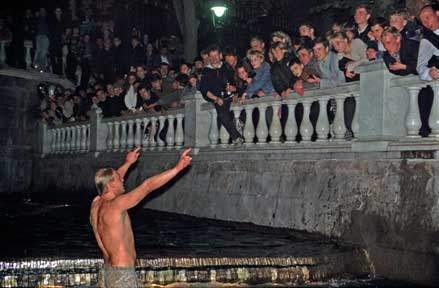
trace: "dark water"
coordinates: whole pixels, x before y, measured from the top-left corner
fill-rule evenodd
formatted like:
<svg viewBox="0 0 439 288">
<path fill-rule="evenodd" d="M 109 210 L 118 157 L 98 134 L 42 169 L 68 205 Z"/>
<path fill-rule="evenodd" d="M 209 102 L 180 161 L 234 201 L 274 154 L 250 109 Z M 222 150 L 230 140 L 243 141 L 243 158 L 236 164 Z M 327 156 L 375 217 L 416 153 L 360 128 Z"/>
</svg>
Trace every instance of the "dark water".
<svg viewBox="0 0 439 288">
<path fill-rule="evenodd" d="M 202 219 L 186 216 L 143 209 L 140 206 L 130 211 L 136 243 L 138 258 L 177 257 L 258 257 L 281 256 L 302 256 L 315 254 L 340 252 L 352 248 L 343 246 L 317 235 L 284 229 L 276 229 L 247 224 Z M 2 232 L 0 239 L 0 251 L 0 261 L 36 258 L 61 258 L 66 259 L 97 258 L 101 257 L 89 223 L 89 205 L 92 200 L 86 197 L 77 201 L 69 201 L 69 203 L 42 203 L 18 199 L 1 199 L 0 204 L 0 227 Z M 358 279 L 354 281 L 337 279 L 313 287 L 417 287 L 412 285 L 384 279 Z"/>
</svg>

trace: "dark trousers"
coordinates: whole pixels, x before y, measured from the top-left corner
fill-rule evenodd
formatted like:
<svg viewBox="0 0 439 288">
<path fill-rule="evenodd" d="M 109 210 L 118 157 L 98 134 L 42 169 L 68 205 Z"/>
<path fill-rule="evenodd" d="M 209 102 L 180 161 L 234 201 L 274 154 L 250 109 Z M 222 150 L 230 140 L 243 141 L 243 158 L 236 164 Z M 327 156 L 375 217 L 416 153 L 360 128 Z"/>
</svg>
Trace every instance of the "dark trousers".
<svg viewBox="0 0 439 288">
<path fill-rule="evenodd" d="M 217 112 L 218 122 L 225 127 L 230 136 L 232 141 L 236 140 L 237 138 L 242 137 L 238 131 L 237 132 L 236 126 L 234 122 L 234 116 L 232 111 L 230 111 L 230 108 L 232 100 L 231 98 L 224 100 L 224 102 L 222 106 L 215 104 L 215 108 Z"/>
<path fill-rule="evenodd" d="M 427 86 L 427 87 L 420 90 L 418 97 L 418 103 L 421 121 L 421 127 L 419 132 L 419 136 L 426 137 L 430 134 L 431 130 L 429 127 L 428 122 L 432 106 L 434 96 L 434 92 L 430 86 Z"/>
</svg>

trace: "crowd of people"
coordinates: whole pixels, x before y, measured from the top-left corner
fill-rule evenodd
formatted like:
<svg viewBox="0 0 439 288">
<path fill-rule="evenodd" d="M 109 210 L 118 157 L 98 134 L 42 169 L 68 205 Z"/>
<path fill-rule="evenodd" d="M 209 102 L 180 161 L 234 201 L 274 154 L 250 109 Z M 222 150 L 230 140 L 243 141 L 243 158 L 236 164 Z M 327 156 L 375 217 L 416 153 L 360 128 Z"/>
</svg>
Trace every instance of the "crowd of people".
<svg viewBox="0 0 439 288">
<path fill-rule="evenodd" d="M 66 29 L 57 40 L 50 39 L 50 46 L 46 45 L 49 25 L 44 21 L 45 9 L 40 9 L 35 25 L 36 45 L 34 65 L 46 68 L 50 64 L 54 73 L 63 74 L 77 84 L 77 90 L 66 90 L 61 93 L 49 93 L 42 100 L 41 115 L 50 125 L 64 122 L 87 120 L 92 107 L 99 107 L 104 117 L 122 116 L 131 113 L 159 112 L 166 113 L 167 109 L 182 107 L 182 100 L 189 91 L 199 90 L 207 101 L 213 102 L 218 113 L 219 122 L 228 130 L 232 143 L 241 143 L 243 139 L 234 122 L 230 107 L 233 102 L 245 103 L 248 98 L 276 95 L 287 97 L 292 91 L 303 96 L 306 89 L 322 89 L 334 87 L 346 82 L 359 81 L 360 75 L 354 71 L 357 67 L 374 60 L 383 59 L 390 72 L 398 75 L 419 74 L 422 80 L 438 79 L 439 33 L 438 15 L 435 5 L 425 5 L 417 18 L 403 9 L 393 11 L 388 19 L 373 15 L 369 6 L 361 4 L 354 9 L 353 21 L 344 23 L 334 23 L 327 33 L 318 35 L 312 24 L 304 22 L 298 28 L 298 37 L 292 37 L 281 31 L 272 32 L 269 42 L 258 36 L 251 37 L 246 57 L 238 57 L 237 50 L 230 46 L 221 49 L 215 44 L 201 51 L 200 56 L 190 62 L 185 62 L 176 53 L 175 45 L 170 49 L 171 39 L 150 44 L 147 36 L 140 39 L 139 30 L 133 29 L 129 47 L 122 44 L 120 38 L 112 34 L 111 23 L 104 23 L 97 30 L 91 27 L 89 19 L 85 19 L 80 26 Z M 420 104 L 422 123 L 421 136 L 429 135 L 428 116 L 433 96 L 430 87 L 420 92 Z M 347 118 L 354 115 L 355 103 L 348 97 L 345 107 Z M 318 104 L 314 103 L 311 109 L 311 121 L 315 125 L 319 110 Z M 303 113 L 303 107 L 298 105 L 294 114 L 299 124 Z M 328 109 L 330 121 L 336 108 L 334 103 L 330 101 Z M 348 132 L 346 137 L 353 137 L 348 120 Z M 60 13 L 55 9 L 56 20 Z M 56 47 L 58 52 L 52 52 Z"/>
</svg>

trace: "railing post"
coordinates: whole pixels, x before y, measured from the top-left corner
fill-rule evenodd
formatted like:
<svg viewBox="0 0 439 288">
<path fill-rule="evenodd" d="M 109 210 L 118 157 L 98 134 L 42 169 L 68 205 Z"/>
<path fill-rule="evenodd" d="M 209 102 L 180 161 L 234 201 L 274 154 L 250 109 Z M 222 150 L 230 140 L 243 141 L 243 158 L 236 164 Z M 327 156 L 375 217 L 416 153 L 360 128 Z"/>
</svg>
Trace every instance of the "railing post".
<svg viewBox="0 0 439 288">
<path fill-rule="evenodd" d="M 182 114 L 177 114 L 176 116 L 177 120 L 177 124 L 175 135 L 175 144 L 177 149 L 178 149 L 183 146 L 184 140 L 183 121 L 184 115 Z"/>
<path fill-rule="evenodd" d="M 347 129 L 346 128 L 344 117 L 344 102 L 347 96 L 343 95 L 337 95 L 335 96 L 336 102 L 336 114 L 334 120 L 333 126 L 333 130 L 335 135 L 335 139 L 338 140 L 344 140 Z"/>
<path fill-rule="evenodd" d="M 253 105 L 246 105 L 245 108 L 246 116 L 246 120 L 243 133 L 245 135 L 241 135 L 244 137 L 245 141 L 244 145 L 251 145 L 255 144 L 253 142 L 255 134 L 255 131 L 253 123 L 252 115 L 254 107 Z"/>
<path fill-rule="evenodd" d="M 284 143 L 289 144 L 294 144 L 296 141 L 296 137 L 298 132 L 297 121 L 296 123 L 295 113 L 295 109 L 297 104 L 297 100 L 287 100 L 286 102 L 288 109 L 288 116 L 285 127 L 286 142 Z"/>
<path fill-rule="evenodd" d="M 49 129 L 48 131 L 47 124 L 40 120 L 39 125 L 39 142 L 40 144 L 39 149 L 39 153 L 41 153 L 43 157 L 51 151 L 53 146 L 54 141 L 53 140 L 53 136 L 50 130 Z"/>
<path fill-rule="evenodd" d="M 218 131 L 217 112 L 215 108 L 211 109 L 209 116 L 211 123 L 210 127 L 209 134 L 210 147 L 215 147 L 218 143 L 218 136 L 219 138 Z"/>
<path fill-rule="evenodd" d="M 130 120 L 127 121 L 128 125 L 127 143 L 127 150 L 131 150 L 133 148 L 134 144 L 134 121 L 130 119 Z"/>
<path fill-rule="evenodd" d="M 113 145 L 113 123 L 109 122 L 107 124 L 108 129 L 107 140 L 107 150 L 109 153 L 112 149 Z"/>
<path fill-rule="evenodd" d="M 142 137 L 141 139 L 142 134 L 141 131 L 142 133 L 141 127 L 142 119 L 136 119 L 135 122 L 135 136 L 134 143 L 135 147 L 140 147 L 142 143 Z"/>
<path fill-rule="evenodd" d="M 429 118 L 429 125 L 431 129 L 431 133 L 429 137 L 439 138 L 439 82 L 435 82 L 430 84 L 434 92 L 434 97 L 432 106 Z"/>
<path fill-rule="evenodd" d="M 275 101 L 272 105 L 272 109 L 273 111 L 272 115 L 272 119 L 269 130 L 269 133 L 271 137 L 271 143 L 275 144 L 280 143 L 280 138 L 282 134 L 282 127 L 280 121 L 280 106 L 281 108 L 280 102 Z"/>
<path fill-rule="evenodd" d="M 160 133 L 163 131 L 165 123 L 165 117 L 162 115 L 158 117 L 159 122 L 159 126 L 157 136 L 157 140 L 156 140 L 160 151 L 161 150 L 162 150 L 165 145 L 165 141 L 160 137 Z"/>
<path fill-rule="evenodd" d="M 196 93 L 186 95 L 184 100 L 185 104 L 184 119 L 184 140 L 185 146 L 194 147 L 204 147 L 209 145 L 209 129 L 210 125 L 208 113 L 209 115 L 209 110 L 202 111 L 201 108 L 202 104 L 206 102 L 199 91 L 194 92 Z"/>
<path fill-rule="evenodd" d="M 168 115 L 168 128 L 166 136 L 167 149 L 173 149 L 175 144 L 175 131 L 174 122 L 175 116 L 173 115 Z"/>
<path fill-rule="evenodd" d="M 26 69 L 30 69 L 32 64 L 31 51 L 31 50 L 33 47 L 33 42 L 30 40 L 25 40 L 24 42 L 24 46 L 26 50 L 25 57 Z"/>
<path fill-rule="evenodd" d="M 98 152 L 106 150 L 106 140 L 107 132 L 106 125 L 102 121 L 102 116 L 101 118 L 102 110 L 100 109 L 93 109 L 91 112 L 90 118 L 89 139 L 90 143 L 89 152 Z"/>
<path fill-rule="evenodd" d="M 219 138 L 221 145 L 222 146 L 224 147 L 228 145 L 229 143 L 230 136 L 224 125 L 221 125 L 221 127 L 219 131 Z"/>
<path fill-rule="evenodd" d="M 121 151 L 125 151 L 127 147 L 127 128 L 126 130 L 127 122 L 125 120 L 121 120 L 123 121 L 120 121 L 121 129 L 120 146 Z"/>
<path fill-rule="evenodd" d="M 154 150 L 155 146 L 156 148 L 157 143 L 155 140 L 156 133 L 157 129 L 157 118 L 155 117 L 151 117 L 151 127 L 149 137 L 149 144 L 150 150 Z M 158 135 L 157 136 L 158 138 Z"/>
<path fill-rule="evenodd" d="M 257 144 L 266 144 L 268 135 L 268 127 L 266 121 L 266 114 L 267 106 L 269 106 L 265 103 L 257 104 L 257 108 L 259 109 L 259 121 L 258 121 L 256 130 Z M 248 120 L 253 121 L 251 115 L 249 116 Z"/>
<path fill-rule="evenodd" d="M 327 113 L 327 105 L 330 98 L 329 96 L 324 96 L 326 97 L 323 97 L 318 100 L 319 104 L 319 114 L 316 126 L 317 141 L 321 142 L 326 141 L 328 140 L 329 128 L 329 121 Z"/>
<path fill-rule="evenodd" d="M 312 99 L 304 99 L 302 103 L 303 105 L 303 118 L 300 127 L 300 133 L 302 137 L 302 141 L 303 143 L 307 143 L 311 141 L 311 139 L 313 132 L 313 127 L 309 117 L 310 115 L 310 108 L 313 101 Z M 325 112 L 326 110 L 326 106 L 324 110 Z M 322 110 L 320 110 L 321 114 Z"/>
<path fill-rule="evenodd" d="M 149 118 L 144 118 L 143 121 L 144 128 L 142 132 L 141 131 L 141 136 L 142 150 L 145 150 L 149 145 L 149 137 L 148 139 L 147 135 L 150 137 L 150 133 L 146 134 L 145 136 L 145 131 L 146 133 L 148 125 L 149 121 Z"/>
<path fill-rule="evenodd" d="M 358 117 L 358 110 L 359 96 L 361 96 L 357 93 L 356 92 L 353 96 L 355 100 L 355 109 L 351 125 L 351 128 L 353 133 L 353 137 L 356 138 L 358 137 L 359 128 Z"/>
<path fill-rule="evenodd" d="M 409 94 L 409 104 L 405 123 L 407 130 L 407 137 L 414 138 L 419 138 L 419 131 L 421 127 L 421 122 L 418 104 L 418 98 L 419 92 L 421 89 L 421 87 L 408 87 L 406 88 Z"/>
<path fill-rule="evenodd" d="M 1 40 L 0 43 L 0 65 L 5 65 L 6 63 L 7 58 L 5 48 L 6 44 L 9 43 L 9 40 Z"/>
</svg>

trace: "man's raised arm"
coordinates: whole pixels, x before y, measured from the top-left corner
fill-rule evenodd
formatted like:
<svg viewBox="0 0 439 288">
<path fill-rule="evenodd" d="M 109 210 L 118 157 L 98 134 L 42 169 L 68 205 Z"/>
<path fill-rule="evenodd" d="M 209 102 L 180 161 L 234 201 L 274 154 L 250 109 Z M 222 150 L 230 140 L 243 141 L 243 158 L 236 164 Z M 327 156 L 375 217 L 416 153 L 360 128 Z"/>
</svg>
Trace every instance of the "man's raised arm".
<svg viewBox="0 0 439 288">
<path fill-rule="evenodd" d="M 136 147 L 135 149 L 127 154 L 125 161 L 122 166 L 120 166 L 117 170 L 118 173 L 123 179 L 125 175 L 130 166 L 137 161 L 138 158 L 140 153 L 140 147 Z"/>
<path fill-rule="evenodd" d="M 130 192 L 122 195 L 118 197 L 114 201 L 114 205 L 121 210 L 127 210 L 135 206 L 145 197 L 151 192 L 157 189 L 165 184 L 188 166 L 190 165 L 192 158 L 188 155 L 192 148 L 187 148 L 183 153 L 180 158 L 178 162 L 174 167 L 159 174 L 151 177 L 147 179 L 140 185 L 136 188 Z"/>
</svg>

